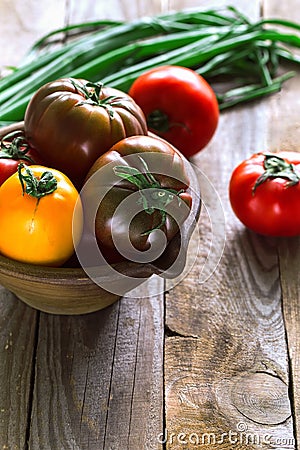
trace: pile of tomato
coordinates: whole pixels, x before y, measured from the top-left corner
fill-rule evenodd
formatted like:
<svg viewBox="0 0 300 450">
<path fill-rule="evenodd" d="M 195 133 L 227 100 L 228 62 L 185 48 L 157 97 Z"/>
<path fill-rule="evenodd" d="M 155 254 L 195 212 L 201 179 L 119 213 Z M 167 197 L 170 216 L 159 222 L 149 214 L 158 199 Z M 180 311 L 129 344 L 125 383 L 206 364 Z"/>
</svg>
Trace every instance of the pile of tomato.
<svg viewBox="0 0 300 450">
<path fill-rule="evenodd" d="M 188 193 L 189 180 L 184 167 L 183 154 L 189 157 L 205 147 L 215 132 L 219 116 L 218 103 L 213 91 L 203 78 L 190 69 L 165 65 L 138 78 L 128 93 L 81 79 L 61 79 L 45 84 L 33 96 L 27 107 L 24 119 L 24 129 L 3 137 L 1 142 L 0 221 L 0 254 L 27 263 L 55 266 L 61 266 L 72 257 L 75 247 L 82 237 L 82 231 L 86 218 L 80 192 L 95 172 L 112 163 L 111 182 L 101 177 L 99 190 L 111 183 L 109 191 L 99 206 L 94 225 L 98 246 L 110 263 L 121 260 L 122 256 L 114 245 L 113 234 L 119 233 L 122 240 L 125 217 L 119 217 L 117 208 L 124 199 L 134 192 L 150 188 L 160 192 L 148 199 L 146 195 L 140 197 L 143 208 L 132 221 L 129 230 L 131 244 L 140 251 L 146 251 L 153 243 L 153 230 L 161 229 L 169 242 L 178 231 L 179 224 L 172 220 L 171 210 L 176 210 L 183 222 L 191 205 L 191 197 Z M 146 158 L 149 153 L 162 155 L 166 158 L 169 175 L 156 176 Z M 143 155 L 129 164 L 125 157 L 135 154 Z"/>
<path fill-rule="evenodd" d="M 69 78 L 55 80 L 44 85 L 34 94 L 26 109 L 23 128 L 2 137 L 0 152 L 0 254 L 23 262 L 51 266 L 61 266 L 73 256 L 78 243 L 88 241 L 94 233 L 97 245 L 109 264 L 124 259 L 124 254 L 116 244 L 115 237 L 125 244 L 125 251 L 147 252 L 155 242 L 157 230 L 163 231 L 167 242 L 172 239 L 188 216 L 192 200 L 188 191 L 189 179 L 185 171 L 185 160 L 205 148 L 215 134 L 219 118 L 218 101 L 211 86 L 193 70 L 175 66 L 162 66 L 148 71 L 135 80 L 128 93 L 85 80 Z M 294 236 L 300 234 L 300 153 L 287 152 L 274 154 L 259 153 L 244 161 L 233 171 L 229 186 L 229 197 L 234 212 L 245 226 L 260 234 L 275 236 Z M 96 191 L 105 193 L 93 217 L 82 202 L 82 192 L 96 174 L 102 173 L 97 182 Z M 136 192 L 140 194 L 137 201 L 142 207 L 133 218 L 129 214 L 131 207 L 120 209 L 120 205 Z M 159 174 L 149 158 L 150 154 L 162 157 Z M 86 197 L 92 199 L 94 186 Z"/>
</svg>

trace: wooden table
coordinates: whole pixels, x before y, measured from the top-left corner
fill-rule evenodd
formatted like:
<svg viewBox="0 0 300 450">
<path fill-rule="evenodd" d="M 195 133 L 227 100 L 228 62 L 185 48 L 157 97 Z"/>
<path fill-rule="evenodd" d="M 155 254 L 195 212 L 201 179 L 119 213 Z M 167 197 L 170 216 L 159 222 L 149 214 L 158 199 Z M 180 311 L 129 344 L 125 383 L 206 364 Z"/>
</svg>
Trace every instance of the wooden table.
<svg viewBox="0 0 300 450">
<path fill-rule="evenodd" d="M 139 299 L 125 298 L 107 309 L 89 315 L 73 317 L 50 315 L 33 310 L 0 287 L 0 449 L 60 450 L 64 449 L 85 450 L 111 449 L 115 450 L 190 449 L 296 449 L 300 434 L 300 310 L 299 239 L 267 239 L 246 230 L 233 215 L 228 200 L 228 182 L 232 170 L 241 160 L 258 151 L 286 149 L 298 151 L 300 142 L 300 73 L 286 84 L 281 92 L 263 100 L 222 113 L 217 133 L 209 146 L 192 160 L 208 178 L 220 197 L 226 221 L 226 244 L 221 259 L 205 282 L 201 282 L 201 272 L 211 241 L 209 220 L 204 209 L 199 226 L 200 245 L 193 267 L 181 282 L 171 289 L 166 286 L 158 296 L 141 290 Z M 200 5 L 206 7 L 222 3 L 217 1 L 110 1 L 109 6 L 103 1 L 48 0 L 38 3 L 33 0 L 2 0 L 0 4 L 0 66 L 18 64 L 31 44 L 44 33 L 64 24 L 103 17 L 130 19 L 142 15 L 160 12 L 161 8 Z M 237 0 L 226 3 L 234 4 L 252 18 L 276 16 L 300 21 L 299 1 L 295 0 L 280 1 L 272 0 Z M 222 247 L 222 239 L 214 241 L 215 256 Z"/>
</svg>

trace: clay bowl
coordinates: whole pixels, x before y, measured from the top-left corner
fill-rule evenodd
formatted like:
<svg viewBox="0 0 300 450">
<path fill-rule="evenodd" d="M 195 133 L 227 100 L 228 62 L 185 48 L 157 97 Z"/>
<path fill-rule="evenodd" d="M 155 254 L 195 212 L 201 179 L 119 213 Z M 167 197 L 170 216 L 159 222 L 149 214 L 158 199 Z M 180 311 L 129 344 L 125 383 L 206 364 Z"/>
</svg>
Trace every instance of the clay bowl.
<svg viewBox="0 0 300 450">
<path fill-rule="evenodd" d="M 0 255 L 0 284 L 14 294 L 21 300 L 30 306 L 41 311 L 54 314 L 73 315 L 90 313 L 105 308 L 118 300 L 129 291 L 139 286 L 154 274 L 161 275 L 166 278 L 176 278 L 184 268 L 186 260 L 188 245 L 190 238 L 200 214 L 201 202 L 199 192 L 194 187 L 191 191 L 193 198 L 193 205 L 191 213 L 184 225 L 183 230 L 174 237 L 157 260 L 150 263 L 138 263 L 126 261 L 111 265 L 112 271 L 105 266 L 97 268 L 97 278 L 96 282 L 91 279 L 83 268 L 74 266 L 74 262 L 71 261 L 64 266 L 59 268 L 46 267 L 18 262 Z M 10 131 L 22 128 L 23 123 L 19 123 L 12 126 L 0 128 L 0 138 Z M 192 183 L 197 184 L 197 178 L 192 168 L 188 166 L 189 174 Z M 120 283 L 120 278 L 126 276 L 126 283 Z"/>
</svg>

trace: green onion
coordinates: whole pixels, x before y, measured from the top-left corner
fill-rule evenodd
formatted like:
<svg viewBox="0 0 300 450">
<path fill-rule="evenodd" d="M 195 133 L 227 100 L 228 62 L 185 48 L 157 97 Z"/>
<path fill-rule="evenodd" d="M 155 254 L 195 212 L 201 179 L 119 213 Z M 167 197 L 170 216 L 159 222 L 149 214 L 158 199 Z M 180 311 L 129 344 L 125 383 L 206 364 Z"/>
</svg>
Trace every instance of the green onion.
<svg viewBox="0 0 300 450">
<path fill-rule="evenodd" d="M 232 107 L 244 102 L 256 99 L 265 95 L 273 93 L 280 91 L 283 82 L 289 79 L 296 74 L 293 72 L 288 72 L 283 76 L 273 79 L 271 83 L 267 86 L 262 87 L 259 85 L 247 85 L 229 90 L 226 94 L 218 94 L 217 97 L 219 101 L 220 105 L 220 110 L 227 108 Z"/>
<path fill-rule="evenodd" d="M 145 71 L 159 65 L 171 64 L 189 67 L 205 77 L 215 89 L 221 110 L 279 91 L 286 80 L 295 75 L 295 72 L 288 72 L 279 78 L 278 73 L 282 63 L 300 64 L 300 57 L 292 50 L 300 47 L 300 24 L 285 20 L 268 18 L 252 22 L 234 7 L 204 10 L 192 9 L 170 12 L 152 17 L 146 17 L 130 22 L 104 20 L 73 25 L 58 29 L 44 36 L 35 43 L 19 66 L 10 74 L 0 79 L 0 122 L 13 122 L 23 120 L 26 107 L 32 96 L 40 86 L 50 81 L 65 77 L 84 78 L 93 82 L 101 82 L 126 92 L 137 77 Z M 226 92 L 219 92 L 216 87 L 220 80 L 231 83 Z M 287 28 L 283 33 L 282 27 Z"/>
<path fill-rule="evenodd" d="M 27 56 L 28 59 L 33 56 L 36 56 L 39 50 L 56 42 L 59 42 L 60 38 L 50 40 L 50 38 L 53 38 L 58 35 L 62 34 L 69 38 L 74 34 L 76 36 L 80 35 L 80 34 L 98 30 L 114 26 L 120 25 L 123 23 L 107 20 L 97 21 L 72 25 L 63 28 L 57 29 L 47 34 L 37 41 L 35 42 Z"/>
</svg>

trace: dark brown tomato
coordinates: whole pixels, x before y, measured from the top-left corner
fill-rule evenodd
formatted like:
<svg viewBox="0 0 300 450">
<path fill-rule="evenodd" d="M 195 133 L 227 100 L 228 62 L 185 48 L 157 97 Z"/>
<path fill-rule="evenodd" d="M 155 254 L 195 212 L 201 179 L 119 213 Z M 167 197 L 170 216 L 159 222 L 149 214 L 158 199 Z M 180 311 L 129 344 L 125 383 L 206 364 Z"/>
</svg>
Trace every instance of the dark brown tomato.
<svg viewBox="0 0 300 450">
<path fill-rule="evenodd" d="M 86 190 L 85 213 L 89 231 L 94 228 L 98 246 L 108 262 L 114 262 L 124 259 L 135 260 L 135 251 L 141 252 L 141 262 L 143 262 L 143 252 L 159 245 L 156 230 L 162 230 L 167 243 L 176 235 L 189 214 L 192 202 L 192 198 L 188 191 L 189 183 L 185 168 L 187 162 L 173 146 L 164 140 L 148 136 L 134 136 L 123 139 L 116 144 L 107 152 L 98 158 L 88 173 L 85 186 Z M 99 196 L 98 207 L 95 220 L 93 214 L 89 215 L 89 205 L 95 202 L 94 195 Z M 116 242 L 121 250 L 122 256 L 116 247 Z"/>
<path fill-rule="evenodd" d="M 121 91 L 83 80 L 68 78 L 47 83 L 38 90 L 32 98 L 27 107 L 24 120 L 25 133 L 29 142 L 42 156 L 48 165 L 61 171 L 67 175 L 77 187 L 81 187 L 83 181 L 88 171 L 97 158 L 108 150 L 113 145 L 127 136 L 147 134 L 147 126 L 142 110 L 128 95 Z"/>
</svg>

